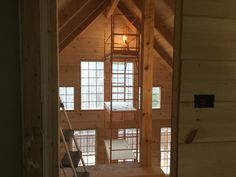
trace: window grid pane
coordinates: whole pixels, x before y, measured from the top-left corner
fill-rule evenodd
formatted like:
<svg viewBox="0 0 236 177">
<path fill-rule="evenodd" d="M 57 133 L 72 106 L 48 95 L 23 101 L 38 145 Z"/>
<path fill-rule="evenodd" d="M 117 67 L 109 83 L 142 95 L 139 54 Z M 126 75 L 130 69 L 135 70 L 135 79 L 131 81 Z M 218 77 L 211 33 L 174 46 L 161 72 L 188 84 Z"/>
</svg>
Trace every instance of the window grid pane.
<svg viewBox="0 0 236 177">
<path fill-rule="evenodd" d="M 160 109 L 160 89 L 161 91 L 160 87 L 153 87 L 152 90 L 152 108 L 155 109 Z"/>
<path fill-rule="evenodd" d="M 112 100 L 115 101 L 121 101 L 119 102 L 127 101 L 133 103 L 133 92 L 134 78 L 134 74 L 133 63 L 131 62 L 113 62 L 112 65 Z"/>
<path fill-rule="evenodd" d="M 160 162 L 160 166 L 164 173 L 168 175 L 170 174 L 170 162 L 171 156 L 170 158 L 171 146 L 171 128 L 169 127 L 165 127 L 161 128 L 160 147 L 160 157 L 161 155 Z"/>
<path fill-rule="evenodd" d="M 81 62 L 81 109 L 84 110 L 95 110 L 104 109 L 104 62 Z"/>
<path fill-rule="evenodd" d="M 85 165 L 89 166 L 94 165 L 95 165 L 96 159 L 96 131 L 94 130 L 76 130 L 78 131 L 74 131 L 74 135 L 79 147 L 82 152 L 83 159 L 85 163 Z M 77 150 L 75 144 L 73 140 L 72 142 L 72 151 L 73 151 Z M 79 166 L 82 166 L 82 164 L 80 161 Z"/>
<path fill-rule="evenodd" d="M 66 110 L 74 110 L 74 87 L 60 87 L 59 90 L 59 94 L 62 102 L 63 102 L 65 109 Z M 61 108 L 60 110 L 62 110 Z"/>
</svg>

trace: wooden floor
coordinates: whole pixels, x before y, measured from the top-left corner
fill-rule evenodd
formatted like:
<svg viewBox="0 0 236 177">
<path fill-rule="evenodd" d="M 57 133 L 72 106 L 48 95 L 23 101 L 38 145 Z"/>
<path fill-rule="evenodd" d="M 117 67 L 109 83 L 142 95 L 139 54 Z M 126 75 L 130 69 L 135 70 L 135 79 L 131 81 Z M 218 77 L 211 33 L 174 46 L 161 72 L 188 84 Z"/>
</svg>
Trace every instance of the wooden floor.
<svg viewBox="0 0 236 177">
<path fill-rule="evenodd" d="M 117 164 L 109 165 L 110 164 L 104 165 L 99 165 L 92 167 L 88 167 L 88 171 L 90 172 L 90 177 L 162 177 L 166 176 L 164 174 L 159 167 L 147 168 L 141 168 L 135 163 L 119 163 L 121 164 Z M 72 170 L 70 169 L 66 169 L 67 177 L 72 177 Z M 59 173 L 61 174 L 60 177 L 64 177 L 63 173 Z"/>
</svg>

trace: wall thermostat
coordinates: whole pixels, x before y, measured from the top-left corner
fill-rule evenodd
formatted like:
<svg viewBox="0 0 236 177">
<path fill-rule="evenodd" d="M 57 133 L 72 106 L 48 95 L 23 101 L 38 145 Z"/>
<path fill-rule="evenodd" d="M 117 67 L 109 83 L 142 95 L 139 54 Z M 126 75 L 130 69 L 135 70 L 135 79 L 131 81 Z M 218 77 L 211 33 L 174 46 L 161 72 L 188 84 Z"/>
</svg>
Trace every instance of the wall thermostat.
<svg viewBox="0 0 236 177">
<path fill-rule="evenodd" d="M 201 95 L 203 94 L 199 95 L 201 94 L 195 94 L 194 97 L 194 107 L 197 108 L 213 108 L 214 106 L 215 95 L 209 94 Z"/>
</svg>

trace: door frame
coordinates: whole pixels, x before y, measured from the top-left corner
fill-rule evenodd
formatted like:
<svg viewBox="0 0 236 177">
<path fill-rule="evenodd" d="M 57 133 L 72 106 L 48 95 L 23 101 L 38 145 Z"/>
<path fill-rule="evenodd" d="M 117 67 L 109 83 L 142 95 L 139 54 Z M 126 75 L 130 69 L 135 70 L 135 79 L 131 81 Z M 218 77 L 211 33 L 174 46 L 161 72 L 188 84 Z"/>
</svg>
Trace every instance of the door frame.
<svg viewBox="0 0 236 177">
<path fill-rule="evenodd" d="M 22 104 L 22 124 L 23 130 L 22 134 L 23 140 L 23 176 L 28 177 L 34 176 L 37 177 L 59 177 L 58 152 L 58 146 L 59 142 L 58 129 L 59 123 L 58 119 L 59 115 L 58 92 L 58 33 L 57 0 L 37 0 L 33 1 L 29 0 L 19 0 L 20 32 L 21 69 Z"/>
<path fill-rule="evenodd" d="M 19 5 L 20 9 L 21 51 L 21 77 L 22 93 L 23 139 L 24 177 L 31 177 L 32 173 L 36 177 L 59 177 L 58 150 L 59 139 L 58 133 L 59 123 L 58 116 L 59 118 L 58 89 L 59 84 L 58 57 L 58 22 L 57 1 L 47 0 L 38 0 L 32 3 L 31 0 L 22 0 Z M 178 127 L 179 105 L 180 86 L 181 64 L 180 60 L 181 56 L 182 16 L 182 0 L 176 0 L 174 32 L 174 45 L 172 93 L 172 135 L 171 168 L 171 177 L 177 177 L 178 171 Z M 36 105 L 40 106 L 35 109 L 32 105 Z M 42 122 L 37 126 L 36 122 Z M 40 89 L 32 90 L 39 87 Z M 33 146 L 34 142 L 37 146 Z M 28 34 L 33 33 L 33 35 Z"/>
</svg>

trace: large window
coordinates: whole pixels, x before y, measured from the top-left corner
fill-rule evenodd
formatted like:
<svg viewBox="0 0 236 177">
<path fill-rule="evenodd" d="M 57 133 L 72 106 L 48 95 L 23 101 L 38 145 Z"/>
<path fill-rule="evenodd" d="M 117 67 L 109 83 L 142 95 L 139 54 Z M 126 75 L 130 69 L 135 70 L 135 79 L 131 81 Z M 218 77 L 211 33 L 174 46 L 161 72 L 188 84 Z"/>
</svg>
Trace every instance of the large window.
<svg viewBox="0 0 236 177">
<path fill-rule="evenodd" d="M 104 62 L 81 62 L 81 109 L 84 110 L 93 110 L 104 109 Z"/>
<path fill-rule="evenodd" d="M 75 138 L 78 144 L 81 151 L 82 151 L 83 159 L 85 163 L 85 165 L 95 165 L 96 157 L 95 159 L 96 151 L 96 131 L 94 130 L 77 130 L 79 131 L 74 131 Z M 75 151 L 76 149 L 75 144 L 73 141 L 72 146 L 72 150 Z M 80 166 L 82 165 L 80 161 Z"/>
<path fill-rule="evenodd" d="M 64 104 L 65 110 L 74 110 L 74 87 L 60 87 L 59 89 L 59 93 L 62 103 Z"/>
<path fill-rule="evenodd" d="M 152 108 L 155 109 L 159 109 L 160 107 L 160 87 L 153 87 L 152 90 Z"/>
<path fill-rule="evenodd" d="M 128 143 L 128 144 L 132 149 L 134 153 L 135 157 L 138 156 L 137 159 L 139 162 L 139 129 L 135 128 L 130 128 L 126 129 L 119 129 L 118 132 L 118 138 L 121 139 L 125 139 Z M 133 159 L 130 159 L 126 160 L 119 160 L 119 162 L 128 161 L 133 161 Z"/>
<path fill-rule="evenodd" d="M 160 162 L 160 166 L 164 173 L 168 175 L 169 173 L 170 175 L 170 162 L 171 146 L 171 128 L 169 127 L 165 127 L 161 128 L 161 135 L 160 139 L 161 137 L 160 148 L 160 156 L 161 154 Z"/>
<path fill-rule="evenodd" d="M 124 101 L 128 102 L 133 103 L 133 82 L 134 77 L 133 64 L 132 62 L 113 62 L 112 67 L 112 100 L 120 102 L 118 101 L 124 102 Z"/>
</svg>

